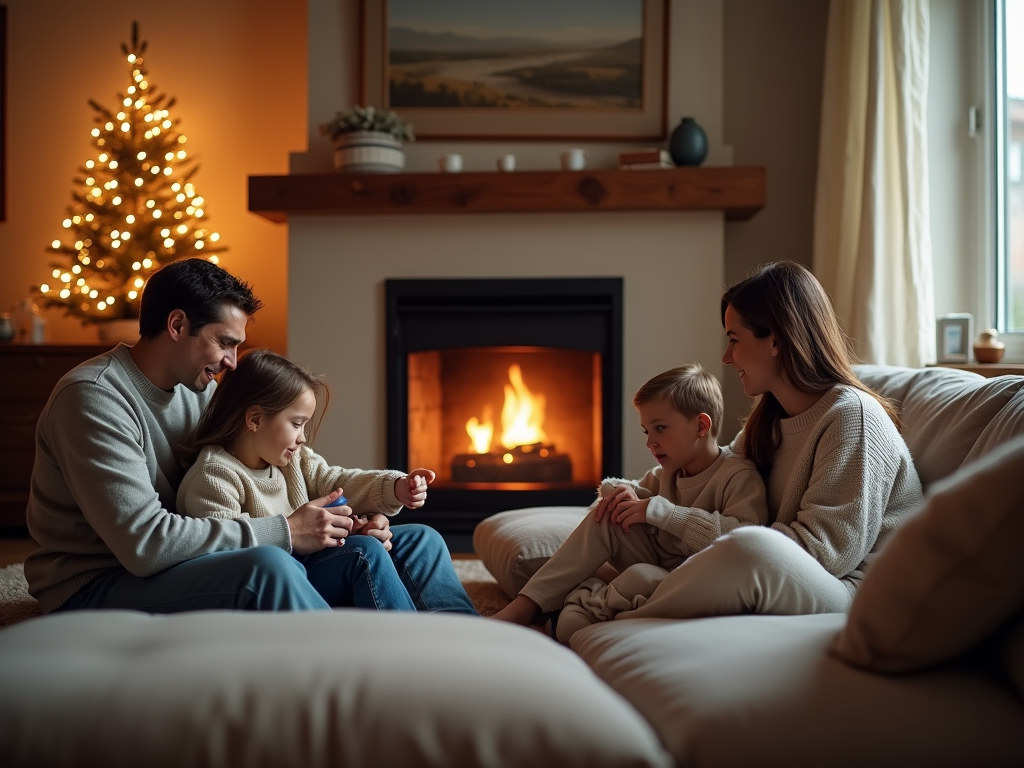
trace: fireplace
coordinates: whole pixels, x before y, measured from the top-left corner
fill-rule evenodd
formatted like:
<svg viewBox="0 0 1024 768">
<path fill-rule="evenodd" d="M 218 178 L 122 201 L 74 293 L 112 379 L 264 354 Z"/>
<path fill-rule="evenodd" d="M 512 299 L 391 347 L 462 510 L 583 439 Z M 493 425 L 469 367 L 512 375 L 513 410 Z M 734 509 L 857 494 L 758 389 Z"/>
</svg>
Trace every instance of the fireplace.
<svg viewBox="0 0 1024 768">
<path fill-rule="evenodd" d="M 622 280 L 618 278 L 550 279 L 426 279 L 386 281 L 386 442 L 388 466 L 403 469 L 426 467 L 438 473 L 425 506 L 416 517 L 446 534 L 468 534 L 482 518 L 499 511 L 526 506 L 590 504 L 601 477 L 622 474 Z"/>
</svg>

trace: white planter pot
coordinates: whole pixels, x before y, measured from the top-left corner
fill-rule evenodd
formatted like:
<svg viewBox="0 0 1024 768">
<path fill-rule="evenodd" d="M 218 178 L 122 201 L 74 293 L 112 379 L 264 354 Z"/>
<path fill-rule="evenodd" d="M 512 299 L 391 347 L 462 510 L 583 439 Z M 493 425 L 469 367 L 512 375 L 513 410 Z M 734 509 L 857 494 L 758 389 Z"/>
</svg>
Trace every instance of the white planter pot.
<svg viewBox="0 0 1024 768">
<path fill-rule="evenodd" d="M 342 135 L 336 142 L 336 149 L 334 155 L 334 165 L 336 170 L 348 172 L 365 173 L 398 173 L 404 168 L 405 158 L 401 142 L 386 133 L 369 131 L 360 131 Z"/>
<path fill-rule="evenodd" d="M 96 323 L 100 342 L 107 343 L 114 343 L 123 342 L 129 344 L 133 344 L 139 340 L 140 336 L 138 319 L 115 319 Z"/>
</svg>

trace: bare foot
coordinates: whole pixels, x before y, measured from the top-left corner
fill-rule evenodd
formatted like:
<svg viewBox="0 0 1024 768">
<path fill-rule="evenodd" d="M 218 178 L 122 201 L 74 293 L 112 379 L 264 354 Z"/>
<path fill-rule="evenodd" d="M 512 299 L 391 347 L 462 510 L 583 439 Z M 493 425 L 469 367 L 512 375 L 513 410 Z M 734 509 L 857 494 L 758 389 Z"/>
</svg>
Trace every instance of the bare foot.
<svg viewBox="0 0 1024 768">
<path fill-rule="evenodd" d="M 523 595 L 519 595 L 506 606 L 496 613 L 491 616 L 491 618 L 525 626 L 530 626 L 538 613 L 539 607 L 534 601 Z"/>
</svg>

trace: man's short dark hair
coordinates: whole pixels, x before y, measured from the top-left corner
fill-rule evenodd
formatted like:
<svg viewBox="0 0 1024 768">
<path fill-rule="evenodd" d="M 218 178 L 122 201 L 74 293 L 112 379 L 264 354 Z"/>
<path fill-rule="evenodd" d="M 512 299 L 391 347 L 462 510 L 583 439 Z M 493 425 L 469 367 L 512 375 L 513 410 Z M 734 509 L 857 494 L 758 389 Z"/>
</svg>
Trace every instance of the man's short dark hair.
<svg viewBox="0 0 1024 768">
<path fill-rule="evenodd" d="M 211 262 L 200 258 L 190 258 L 168 264 L 153 274 L 149 279 L 142 294 L 139 321 L 140 335 L 144 338 L 156 338 L 165 329 L 167 318 L 172 311 L 180 308 L 189 320 L 190 335 L 196 335 L 203 326 L 221 320 L 224 304 L 236 306 L 250 317 L 261 308 L 262 302 L 255 297 L 249 285 L 241 281 Z"/>
</svg>

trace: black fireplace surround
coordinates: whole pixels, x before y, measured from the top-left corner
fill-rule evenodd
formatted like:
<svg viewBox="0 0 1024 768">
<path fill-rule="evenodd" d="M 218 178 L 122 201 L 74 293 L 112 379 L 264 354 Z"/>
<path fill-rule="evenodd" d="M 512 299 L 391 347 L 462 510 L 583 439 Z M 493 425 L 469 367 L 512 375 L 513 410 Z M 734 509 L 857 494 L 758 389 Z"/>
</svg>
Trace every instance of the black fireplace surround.
<svg viewBox="0 0 1024 768">
<path fill-rule="evenodd" d="M 409 448 L 409 355 L 420 352 L 499 347 L 539 347 L 554 350 L 573 350 L 600 353 L 601 477 L 622 475 L 622 393 L 623 278 L 490 279 L 386 279 L 386 426 L 387 466 L 408 472 Z M 429 491 L 426 505 L 415 513 L 416 520 L 435 527 L 443 534 L 462 536 L 469 534 L 482 519 L 499 511 L 529 506 L 587 505 L 594 500 L 595 490 L 592 486 L 571 488 L 561 487 L 518 489 L 435 487 Z"/>
</svg>

